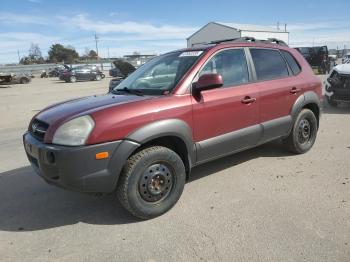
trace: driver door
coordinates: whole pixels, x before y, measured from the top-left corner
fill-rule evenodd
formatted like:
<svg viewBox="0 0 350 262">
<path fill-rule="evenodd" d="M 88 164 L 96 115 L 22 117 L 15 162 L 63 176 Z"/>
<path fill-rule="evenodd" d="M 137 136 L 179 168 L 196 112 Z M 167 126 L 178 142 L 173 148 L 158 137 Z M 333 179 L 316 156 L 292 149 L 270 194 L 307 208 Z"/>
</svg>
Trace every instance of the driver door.
<svg viewBox="0 0 350 262">
<path fill-rule="evenodd" d="M 207 61 L 205 65 L 199 72 L 195 80 L 196 81 L 200 75 L 211 73 L 216 73 L 221 75 L 224 83 L 223 87 L 201 92 L 200 97 L 192 97 L 194 129 L 194 138 L 196 142 L 197 156 L 197 162 L 204 162 L 246 148 L 251 147 L 257 144 L 262 134 L 261 128 L 258 122 L 259 117 L 259 92 L 255 85 L 251 83 L 251 79 L 244 49 L 240 48 L 226 49 L 219 51 Z M 254 102 L 247 103 L 253 99 Z"/>
</svg>

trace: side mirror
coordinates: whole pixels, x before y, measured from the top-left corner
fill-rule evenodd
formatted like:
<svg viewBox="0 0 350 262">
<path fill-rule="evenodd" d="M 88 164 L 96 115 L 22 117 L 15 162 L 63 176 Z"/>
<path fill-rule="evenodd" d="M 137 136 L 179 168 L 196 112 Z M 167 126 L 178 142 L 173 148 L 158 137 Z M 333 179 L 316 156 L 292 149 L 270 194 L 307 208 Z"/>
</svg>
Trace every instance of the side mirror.
<svg viewBox="0 0 350 262">
<path fill-rule="evenodd" d="M 200 92 L 206 90 L 208 90 L 218 88 L 223 86 L 223 82 L 222 77 L 220 74 L 205 74 L 201 76 L 200 76 L 197 82 L 193 85 L 195 91 Z"/>
</svg>

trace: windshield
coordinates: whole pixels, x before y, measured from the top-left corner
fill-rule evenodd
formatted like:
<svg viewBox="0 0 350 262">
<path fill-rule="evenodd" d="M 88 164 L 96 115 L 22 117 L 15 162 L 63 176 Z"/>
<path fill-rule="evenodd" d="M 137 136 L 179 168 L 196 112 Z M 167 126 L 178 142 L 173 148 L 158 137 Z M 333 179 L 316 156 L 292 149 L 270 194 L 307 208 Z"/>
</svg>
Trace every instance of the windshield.
<svg viewBox="0 0 350 262">
<path fill-rule="evenodd" d="M 130 75 L 117 86 L 113 88 L 113 92 L 124 91 L 127 89 L 130 91 L 138 91 L 143 94 L 150 95 L 159 95 L 168 93 L 173 89 L 186 73 L 198 59 L 204 51 L 189 51 L 181 52 L 179 51 L 162 55 L 151 60 L 142 66 Z"/>
</svg>

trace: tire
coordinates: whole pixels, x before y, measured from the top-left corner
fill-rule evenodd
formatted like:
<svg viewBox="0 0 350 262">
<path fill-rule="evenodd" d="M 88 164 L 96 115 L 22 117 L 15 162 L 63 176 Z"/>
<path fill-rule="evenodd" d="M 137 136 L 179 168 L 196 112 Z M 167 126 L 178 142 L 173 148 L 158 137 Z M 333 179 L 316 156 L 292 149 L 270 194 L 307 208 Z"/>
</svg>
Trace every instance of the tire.
<svg viewBox="0 0 350 262">
<path fill-rule="evenodd" d="M 330 97 L 326 96 L 326 99 L 328 103 L 331 107 L 337 107 L 338 105 L 338 103 L 331 98 L 333 97 Z"/>
<path fill-rule="evenodd" d="M 96 82 L 97 81 L 100 81 L 102 79 L 101 75 L 97 74 L 95 77 Z"/>
<path fill-rule="evenodd" d="M 20 84 L 25 84 L 29 83 L 29 80 L 27 78 L 23 77 L 20 79 Z"/>
<path fill-rule="evenodd" d="M 316 117 L 312 111 L 308 109 L 302 109 L 298 115 L 293 125 L 293 127 L 288 137 L 283 140 L 284 143 L 288 150 L 292 152 L 297 154 L 301 154 L 305 153 L 311 149 L 316 139 L 318 129 L 318 125 Z"/>
<path fill-rule="evenodd" d="M 77 79 L 76 78 L 75 76 L 70 76 L 69 81 L 69 82 L 74 83 L 75 83 Z"/>
<path fill-rule="evenodd" d="M 185 184 L 186 176 L 185 167 L 180 157 L 173 151 L 165 147 L 157 146 L 146 148 L 131 156 L 124 167 L 117 187 L 117 195 L 119 200 L 123 207 L 136 217 L 143 219 L 149 219 L 161 215 L 171 209 L 179 199 L 182 193 Z"/>
</svg>

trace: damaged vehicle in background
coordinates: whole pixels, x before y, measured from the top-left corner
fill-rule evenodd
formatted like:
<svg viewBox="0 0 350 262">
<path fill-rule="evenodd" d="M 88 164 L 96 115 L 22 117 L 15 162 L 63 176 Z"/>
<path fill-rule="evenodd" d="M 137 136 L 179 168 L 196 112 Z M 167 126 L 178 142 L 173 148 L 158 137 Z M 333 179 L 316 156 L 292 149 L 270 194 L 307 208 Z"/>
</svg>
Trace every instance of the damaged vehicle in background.
<svg viewBox="0 0 350 262">
<path fill-rule="evenodd" d="M 32 77 L 32 75 L 31 74 L 21 73 L 17 74 L 13 73 L 0 73 L 0 84 L 26 84 L 30 82 Z"/>
<path fill-rule="evenodd" d="M 73 83 L 77 81 L 92 81 L 94 80 L 99 81 L 105 77 L 105 75 L 100 70 L 97 66 L 93 66 L 85 65 L 84 66 L 80 66 L 72 68 L 68 70 L 61 72 L 59 76 L 60 80 Z"/>
<path fill-rule="evenodd" d="M 330 65 L 329 54 L 327 46 L 316 46 L 314 47 L 296 47 L 295 49 L 299 51 L 304 57 L 310 65 L 313 68 L 317 68 L 318 72 L 322 74 L 327 74 L 330 70 Z"/>
<path fill-rule="evenodd" d="M 325 82 L 325 94 L 327 101 L 330 105 L 335 107 L 341 102 L 345 102 L 350 103 L 350 63 L 345 64 L 337 65 L 331 71 L 329 76 Z"/>
<path fill-rule="evenodd" d="M 109 75 L 113 77 L 115 77 L 114 78 L 110 80 L 109 87 L 109 91 L 110 91 L 115 87 L 124 79 L 129 75 L 137 69 L 131 64 L 123 60 L 119 59 L 116 60 L 112 62 L 112 63 L 114 67 L 109 70 Z"/>
<path fill-rule="evenodd" d="M 43 70 L 40 77 L 42 78 L 53 77 L 59 77 L 60 73 L 67 71 L 71 69 L 71 67 L 65 64 L 64 65 L 60 65 L 52 69 L 53 68 L 49 68 L 49 71 Z"/>
<path fill-rule="evenodd" d="M 344 64 L 349 62 L 350 60 L 350 53 L 345 54 L 342 58 L 342 63 Z"/>
</svg>

